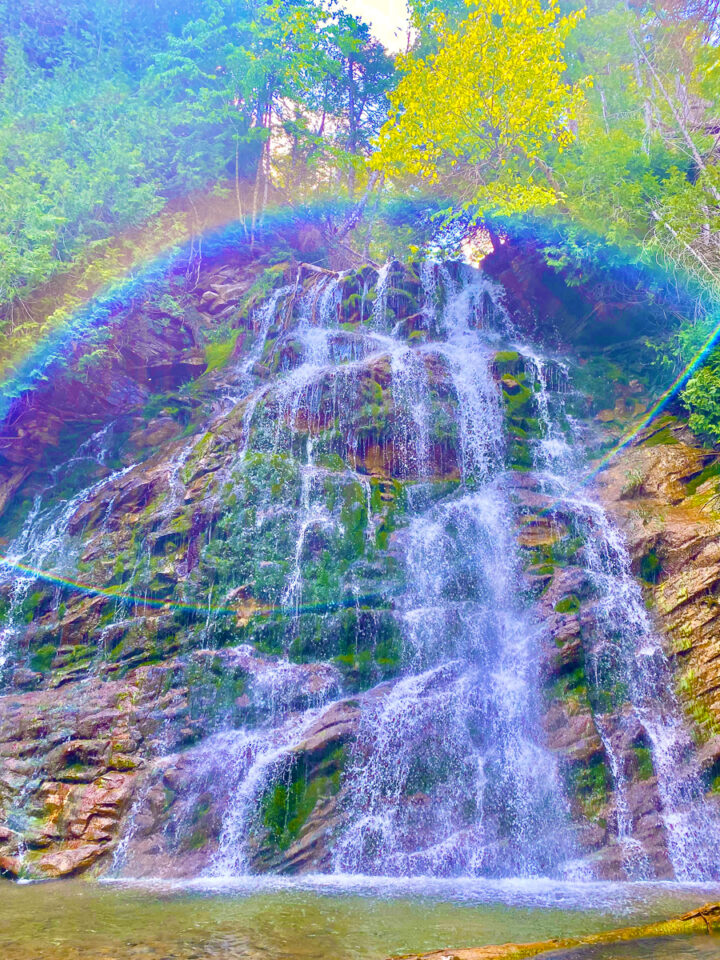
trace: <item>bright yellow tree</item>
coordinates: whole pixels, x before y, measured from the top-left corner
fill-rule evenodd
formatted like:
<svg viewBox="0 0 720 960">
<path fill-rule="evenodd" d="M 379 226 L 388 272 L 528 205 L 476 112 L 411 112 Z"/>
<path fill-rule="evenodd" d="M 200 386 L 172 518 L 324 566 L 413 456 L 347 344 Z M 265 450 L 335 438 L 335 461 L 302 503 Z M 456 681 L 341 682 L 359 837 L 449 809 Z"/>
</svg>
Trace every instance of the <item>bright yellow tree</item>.
<svg viewBox="0 0 720 960">
<path fill-rule="evenodd" d="M 472 210 L 477 216 L 491 212 L 506 214 L 557 202 L 560 194 L 542 157 L 548 149 L 560 151 L 574 140 L 573 128 L 589 80 L 573 86 L 566 80 L 563 50 L 569 33 L 584 15 L 584 10 L 561 16 L 556 0 L 544 5 L 537 0 L 466 0 L 468 14 L 456 29 L 451 28 L 441 13 L 434 23 L 438 52 L 422 58 L 412 53 L 398 60 L 404 75 L 391 99 L 390 117 L 381 131 L 373 164 L 393 179 L 418 179 L 429 185 L 440 185 L 458 200 L 455 209 Z"/>
</svg>

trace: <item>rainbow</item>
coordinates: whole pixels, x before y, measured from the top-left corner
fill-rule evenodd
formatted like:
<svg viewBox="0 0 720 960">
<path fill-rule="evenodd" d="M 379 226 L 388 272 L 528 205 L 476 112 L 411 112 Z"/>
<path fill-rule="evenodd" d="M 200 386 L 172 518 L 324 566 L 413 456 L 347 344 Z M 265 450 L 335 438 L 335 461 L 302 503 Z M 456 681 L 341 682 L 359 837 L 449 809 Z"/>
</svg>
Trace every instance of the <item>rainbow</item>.
<svg viewBox="0 0 720 960">
<path fill-rule="evenodd" d="M 639 424 L 634 427 L 611 448 L 588 473 L 583 482 L 587 482 L 608 466 L 611 460 L 619 453 L 633 443 L 638 437 L 667 406 L 670 401 L 677 395 L 681 388 L 692 376 L 707 358 L 720 337 L 720 320 L 713 328 L 701 347 L 696 352 L 688 363 L 661 395 L 654 405 L 646 412 Z"/>
<path fill-rule="evenodd" d="M 125 275 L 116 279 L 68 316 L 60 316 L 46 332 L 42 341 L 34 345 L 27 355 L 16 358 L 12 371 L 0 385 L 0 421 L 7 416 L 13 403 L 26 395 L 40 383 L 51 378 L 78 343 L 84 340 L 91 346 L 95 332 L 114 323 L 125 310 L 157 289 L 171 272 L 190 268 L 201 250 L 203 259 L 211 260 L 227 252 L 251 248 L 246 223 L 237 219 L 236 209 L 230 220 L 222 226 L 215 226 L 198 237 L 189 233 L 188 238 L 157 253 L 144 265 L 137 265 Z M 255 242 L 260 246 L 272 238 L 274 232 L 291 229 L 329 216 L 342 217 L 349 207 L 343 200 L 331 204 L 326 202 L 299 209 L 283 208 L 266 213 L 262 225 L 256 229 Z"/>
<path fill-rule="evenodd" d="M 242 613 L 241 608 L 174 601 L 170 599 L 124 593 L 118 589 L 97 587 L 56 573 L 15 561 L 6 556 L 0 555 L 0 565 L 14 570 L 23 575 L 49 583 L 60 588 L 82 593 L 91 597 L 102 597 L 138 609 L 143 609 L 191 613 L 200 616 L 237 616 Z M 329 603 L 297 605 L 270 605 L 255 607 L 251 610 L 252 617 L 267 617 L 280 613 L 323 613 L 358 607 L 381 606 L 387 603 L 387 598 L 377 593 L 350 597 Z"/>
<path fill-rule="evenodd" d="M 40 382 L 48 379 L 60 362 L 83 337 L 91 341 L 93 331 L 112 324 L 121 313 L 136 300 L 146 296 L 162 282 L 170 271 L 189 267 L 195 254 L 197 238 L 173 245 L 155 256 L 149 263 L 114 282 L 80 308 L 69 318 L 61 320 L 32 351 L 29 355 L 16 364 L 12 374 L 0 386 L 0 419 L 4 419 L 14 403 Z M 49 571 L 24 564 L 0 553 L 0 566 L 14 570 L 22 576 L 44 581 L 63 589 L 103 598 L 140 609 L 177 611 L 201 615 L 236 616 L 240 612 L 233 607 L 175 601 L 171 599 L 125 593 L 118 588 L 102 588 Z M 701 346 L 638 424 L 618 441 L 585 475 L 582 482 L 589 483 L 624 449 L 633 443 L 677 394 L 683 385 L 702 364 L 720 337 L 720 320 L 711 330 Z M 282 209 L 266 213 L 263 227 L 256 238 L 260 244 L 275 230 L 296 226 L 331 215 L 336 218 L 347 213 L 347 203 L 325 202 L 300 210 Z M 250 245 L 245 222 L 234 219 L 223 226 L 216 226 L 202 236 L 203 257 L 213 258 L 229 250 L 238 250 Z M 353 598 L 333 604 L 320 604 L 297 607 L 268 606 L 255 609 L 252 615 L 267 616 L 290 609 L 302 612 L 317 612 L 387 601 L 375 596 Z M 536 221 L 531 225 L 515 222 L 493 226 L 523 240 L 523 235 L 536 240 L 543 227 Z M 416 209 L 430 222 L 442 207 L 442 200 L 425 198 L 415 202 Z M 625 265 L 637 275 L 650 271 L 627 258 Z M 548 233 L 551 240 L 558 232 L 555 224 Z M 546 513 L 552 510 L 552 505 L 541 512 Z"/>
<path fill-rule="evenodd" d="M 14 570 L 23 575 L 52 584 L 59 587 L 94 597 L 102 597 L 135 607 L 153 609 L 169 609 L 200 614 L 235 614 L 239 611 L 229 607 L 210 607 L 206 604 L 202 605 L 124 593 L 112 588 L 101 588 L 39 568 L 31 566 L 15 561 L 4 555 L 0 555 L 0 565 Z"/>
</svg>

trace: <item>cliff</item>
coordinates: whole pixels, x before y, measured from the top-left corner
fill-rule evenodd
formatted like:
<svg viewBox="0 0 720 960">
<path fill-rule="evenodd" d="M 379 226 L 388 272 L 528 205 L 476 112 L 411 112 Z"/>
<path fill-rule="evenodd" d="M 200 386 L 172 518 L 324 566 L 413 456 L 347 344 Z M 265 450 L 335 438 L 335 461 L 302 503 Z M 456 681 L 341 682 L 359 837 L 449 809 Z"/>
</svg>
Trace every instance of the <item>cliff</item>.
<svg viewBox="0 0 720 960">
<path fill-rule="evenodd" d="M 531 316 L 506 276 L 507 311 L 497 283 L 457 265 L 332 272 L 293 260 L 270 264 L 267 250 L 252 257 L 231 251 L 189 274 L 172 274 L 147 298 L 118 310 L 100 344 L 82 342 L 44 384 L 14 404 L 3 428 L 0 469 L 0 532 L 9 564 L 2 581 L 0 728 L 0 870 L 11 876 L 60 877 L 88 870 L 191 876 L 203 871 L 366 869 L 384 843 L 388 872 L 485 870 L 588 871 L 596 877 L 672 876 L 680 859 L 662 812 L 695 809 L 699 783 L 713 809 L 720 739 L 715 661 L 720 557 L 715 549 L 720 462 L 675 419 L 659 422 L 597 478 L 597 489 L 627 538 L 638 597 L 644 596 L 669 660 L 656 650 L 657 682 L 667 686 L 662 731 L 675 723 L 676 694 L 688 717 L 673 743 L 674 761 L 687 766 L 687 784 L 674 795 L 642 713 L 646 699 L 625 653 L 617 655 L 617 611 L 604 604 L 604 589 L 630 590 L 615 533 L 596 500 L 560 482 L 586 462 L 557 449 L 605 443 L 650 401 L 641 383 L 624 377 L 603 384 L 601 410 L 586 356 L 562 329 L 539 359 L 537 328 L 561 316 Z M 466 329 L 489 331 L 475 366 L 467 367 Z M 612 561 L 591 552 L 601 534 Z M 508 694 L 512 672 L 521 677 L 521 694 Z M 485 860 L 470 862 L 482 839 Z"/>
</svg>

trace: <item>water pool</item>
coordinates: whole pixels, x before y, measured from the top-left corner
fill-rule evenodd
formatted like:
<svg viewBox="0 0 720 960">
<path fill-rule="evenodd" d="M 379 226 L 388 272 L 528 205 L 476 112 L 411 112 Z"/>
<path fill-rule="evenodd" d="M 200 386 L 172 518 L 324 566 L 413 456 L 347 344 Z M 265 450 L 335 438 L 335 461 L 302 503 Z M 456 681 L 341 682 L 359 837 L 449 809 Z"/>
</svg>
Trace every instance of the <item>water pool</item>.
<svg viewBox="0 0 720 960">
<path fill-rule="evenodd" d="M 318 877 L 292 881 L 274 878 L 184 884 L 69 881 L 22 885 L 0 882 L 0 957 L 4 960 L 360 960 L 381 960 L 392 955 L 442 948 L 529 941 L 584 934 L 663 919 L 720 896 L 719 887 L 660 884 L 565 884 L 541 881 L 375 880 L 358 878 Z M 636 960 L 661 956 L 667 960 L 720 958 L 720 942 L 711 937 L 693 938 L 666 945 L 622 944 L 609 948 L 591 948 L 597 952 L 563 951 L 555 956 L 575 960 Z"/>
</svg>

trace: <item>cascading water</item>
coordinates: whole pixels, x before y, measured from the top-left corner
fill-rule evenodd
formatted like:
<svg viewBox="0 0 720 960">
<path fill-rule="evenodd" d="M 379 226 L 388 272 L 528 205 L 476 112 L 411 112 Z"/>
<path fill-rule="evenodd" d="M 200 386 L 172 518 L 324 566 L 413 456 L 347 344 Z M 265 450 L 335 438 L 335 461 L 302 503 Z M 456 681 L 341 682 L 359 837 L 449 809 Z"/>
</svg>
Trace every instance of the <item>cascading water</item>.
<svg viewBox="0 0 720 960">
<path fill-rule="evenodd" d="M 212 811 L 215 846 L 198 868 L 216 877 L 293 864 L 342 874 L 592 878 L 595 865 L 578 826 L 566 761 L 550 745 L 543 725 L 548 703 L 543 668 L 548 641 L 521 536 L 526 520 L 571 528 L 587 588 L 585 621 L 590 708 L 614 797 L 611 829 L 627 878 L 651 878 L 657 870 L 635 825 L 625 760 L 628 744 L 649 744 L 669 864 L 677 879 L 715 878 L 713 851 L 718 829 L 703 801 L 701 782 L 659 642 L 652 630 L 620 536 L 583 484 L 583 431 L 565 409 L 572 378 L 567 364 L 524 342 L 505 310 L 500 289 L 477 270 L 427 262 L 413 275 L 394 262 L 359 275 L 308 271 L 274 292 L 251 316 L 253 341 L 223 377 L 229 411 L 213 414 L 207 434 L 177 440 L 153 515 L 153 541 L 176 550 L 179 535 L 189 537 L 183 588 L 207 606 L 184 651 L 183 682 L 209 674 L 216 694 L 227 671 L 235 670 L 227 701 L 198 739 L 192 727 L 155 737 L 152 769 L 136 794 L 114 866 L 132 875 L 135 851 L 159 805 L 163 832 L 182 852 L 207 839 L 196 826 Z M 91 485 L 79 484 L 65 503 L 50 503 L 56 476 L 40 492 L 6 553 L 15 561 L 72 575 L 79 561 L 83 524 L 71 522 L 85 502 L 100 501 L 89 515 L 95 546 L 118 524 L 113 512 L 119 484 L 134 467 L 109 468 L 106 427 L 77 452 L 94 464 Z M 34 577 L 17 580 L 0 642 L 0 659 L 17 643 Z M 133 589 L 164 573 L 149 540 L 136 550 L 123 583 Z M 132 620 L 105 617 L 97 636 L 118 638 Z M 248 603 L 235 623 L 228 621 L 228 603 Z M 302 833 L 317 808 L 328 822 Z M 523 427 L 510 417 L 524 404 Z M 186 628 L 179 613 L 167 631 Z M 214 644 L 228 656 L 211 659 Z M 187 653 L 204 645 L 197 661 Z"/>
<path fill-rule="evenodd" d="M 397 873 L 532 875 L 552 873 L 572 857 L 573 845 L 554 761 L 541 744 L 533 641 L 538 629 L 518 599 L 521 589 L 511 511 L 504 486 L 502 415 L 488 345 L 500 332 L 494 324 L 484 329 L 476 310 L 485 286 L 452 285 L 442 324 L 443 341 L 417 350 L 421 362 L 439 360 L 446 368 L 457 398 L 461 475 L 459 491 L 410 521 L 404 558 L 411 587 L 399 604 L 406 642 L 408 678 L 399 683 L 386 703 L 374 707 L 361 729 L 350 774 L 349 822 L 336 850 L 336 865 L 343 870 Z M 416 419 L 416 449 L 425 449 L 426 426 Z M 405 362 L 411 370 L 417 357 Z"/>
<path fill-rule="evenodd" d="M 110 439 L 113 426 L 110 422 L 79 446 L 72 459 L 51 469 L 41 489 L 35 496 L 20 531 L 5 552 L 10 564 L 21 564 L 30 568 L 27 573 L 20 573 L 10 565 L 0 569 L 0 584 L 10 585 L 10 601 L 0 629 L 0 677 L 13 647 L 26 625 L 28 613 L 32 613 L 32 589 L 37 580 L 32 569 L 55 569 L 59 576 L 75 569 L 78 553 L 78 545 L 68 532 L 71 521 L 78 508 L 100 489 L 121 478 L 130 468 L 121 468 L 111 471 L 107 466 Z M 76 473 L 84 476 L 99 470 L 106 475 L 87 487 L 82 483 L 79 491 L 67 499 L 57 498 L 61 480 Z M 111 503 L 106 506 L 106 515 L 111 509 Z"/>
<path fill-rule="evenodd" d="M 673 692 L 670 666 L 651 623 L 621 535 L 583 483 L 583 465 L 576 451 L 582 449 L 576 430 L 571 430 L 572 444 L 563 439 L 557 422 L 549 412 L 547 378 L 539 361 L 534 360 L 540 399 L 539 408 L 546 424 L 546 439 L 542 451 L 540 476 L 555 515 L 570 515 L 576 530 L 584 536 L 584 563 L 594 591 L 594 639 L 590 674 L 598 691 L 623 704 L 615 718 L 596 716 L 596 725 L 609 760 L 616 793 L 618 837 L 625 850 L 625 866 L 630 878 L 648 879 L 653 873 L 641 844 L 636 840 L 627 806 L 625 775 L 612 736 L 613 724 L 622 740 L 622 729 L 638 724 L 651 749 L 668 852 L 676 879 L 699 880 L 718 875 L 714 851 L 720 841 L 720 826 L 703 799 L 702 783 L 691 740 Z M 558 411 L 563 414 L 562 394 Z"/>
<path fill-rule="evenodd" d="M 445 270 L 439 281 L 448 300 L 440 311 L 428 305 L 426 320 L 440 336 L 413 347 L 388 329 L 385 316 L 391 269 L 388 264 L 379 280 L 370 331 L 355 337 L 350 351 L 339 342 L 335 311 L 314 306 L 336 303 L 332 280 L 302 299 L 293 337 L 303 345 L 302 359 L 277 386 L 275 448 L 279 450 L 285 426 L 292 425 L 287 444 L 294 446 L 293 430 L 303 412 L 303 425 L 323 416 L 323 398 L 330 392 L 344 447 L 357 452 L 361 444 L 341 407 L 369 363 L 388 357 L 395 416 L 392 447 L 403 473 L 419 481 L 412 495 L 419 508 L 399 538 L 409 587 L 395 602 L 404 646 L 402 677 L 387 696 L 368 700 L 346 774 L 347 797 L 333 854 L 335 870 L 398 874 L 540 875 L 560 872 L 577 854 L 555 761 L 542 744 L 535 644 L 539 628 L 521 599 L 522 583 L 504 469 L 503 413 L 492 369 L 493 348 L 510 332 L 506 314 L 492 300 L 493 289 L 485 280 L 453 281 Z M 442 378 L 449 399 L 457 409 L 460 483 L 438 503 L 431 483 L 430 370 Z M 303 554 L 309 530 L 334 524 L 321 497 L 313 500 L 311 490 L 318 477 L 310 431 L 302 473 L 297 544 L 282 600 L 297 613 L 301 600 Z M 258 770 L 269 775 L 282 757 L 274 747 L 242 780 L 224 823 L 222 848 L 232 850 L 238 868 L 252 810 L 248 799 L 259 795 Z M 427 301 L 438 293 L 438 270 L 424 269 Z"/>
</svg>

